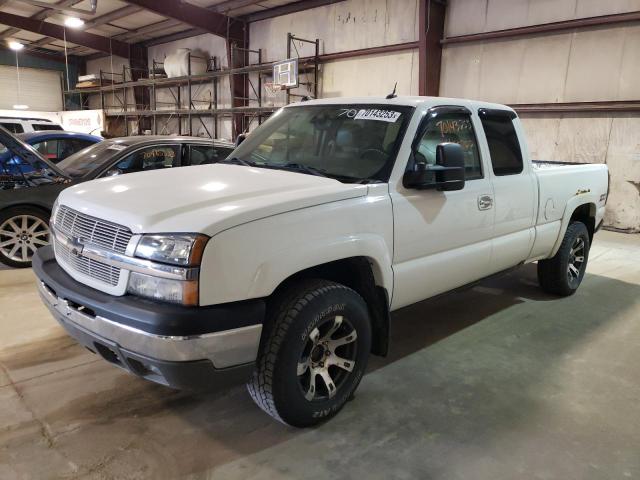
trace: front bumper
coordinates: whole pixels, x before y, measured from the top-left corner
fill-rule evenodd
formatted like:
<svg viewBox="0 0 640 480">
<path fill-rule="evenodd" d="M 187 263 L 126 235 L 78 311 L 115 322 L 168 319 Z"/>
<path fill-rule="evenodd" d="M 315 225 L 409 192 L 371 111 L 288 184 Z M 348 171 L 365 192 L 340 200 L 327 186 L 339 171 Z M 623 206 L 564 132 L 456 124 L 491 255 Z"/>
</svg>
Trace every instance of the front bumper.
<svg viewBox="0 0 640 480">
<path fill-rule="evenodd" d="M 33 268 L 37 277 L 40 296 L 58 322 L 81 344 L 110 362 L 148 380 L 178 388 L 213 388 L 249 379 L 257 355 L 264 315 L 264 302 L 260 300 L 208 307 L 186 307 L 150 301 L 131 296 L 115 297 L 90 288 L 72 279 L 56 262 L 51 247 L 43 247 L 34 255 Z"/>
</svg>

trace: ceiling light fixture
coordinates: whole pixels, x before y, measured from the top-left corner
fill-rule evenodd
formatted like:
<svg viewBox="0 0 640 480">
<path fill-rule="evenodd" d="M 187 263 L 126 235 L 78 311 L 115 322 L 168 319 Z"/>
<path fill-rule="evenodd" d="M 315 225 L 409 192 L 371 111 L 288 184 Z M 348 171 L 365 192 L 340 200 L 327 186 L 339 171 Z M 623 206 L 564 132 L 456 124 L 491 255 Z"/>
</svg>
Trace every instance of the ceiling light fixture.
<svg viewBox="0 0 640 480">
<path fill-rule="evenodd" d="M 17 94 L 16 98 L 17 102 L 13 107 L 14 110 L 25 110 L 29 108 L 27 105 L 20 103 L 21 83 L 20 77 L 19 56 L 19 51 L 24 47 L 23 43 L 12 41 L 9 44 L 10 48 L 15 51 L 16 64 L 17 88 Z"/>
<path fill-rule="evenodd" d="M 67 17 L 64 22 L 65 26 L 69 27 L 70 28 L 78 28 L 82 27 L 85 23 L 82 19 L 75 17 Z"/>
</svg>

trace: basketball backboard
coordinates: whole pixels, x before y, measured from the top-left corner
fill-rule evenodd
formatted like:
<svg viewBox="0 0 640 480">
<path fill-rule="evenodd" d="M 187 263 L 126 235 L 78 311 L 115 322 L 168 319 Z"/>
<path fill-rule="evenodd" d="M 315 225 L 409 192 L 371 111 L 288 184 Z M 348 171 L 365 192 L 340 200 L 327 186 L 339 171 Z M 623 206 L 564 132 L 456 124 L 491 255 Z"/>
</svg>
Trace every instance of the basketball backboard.
<svg viewBox="0 0 640 480">
<path fill-rule="evenodd" d="M 281 85 L 286 88 L 294 88 L 298 87 L 298 59 L 289 59 L 273 64 L 273 83 Z"/>
</svg>

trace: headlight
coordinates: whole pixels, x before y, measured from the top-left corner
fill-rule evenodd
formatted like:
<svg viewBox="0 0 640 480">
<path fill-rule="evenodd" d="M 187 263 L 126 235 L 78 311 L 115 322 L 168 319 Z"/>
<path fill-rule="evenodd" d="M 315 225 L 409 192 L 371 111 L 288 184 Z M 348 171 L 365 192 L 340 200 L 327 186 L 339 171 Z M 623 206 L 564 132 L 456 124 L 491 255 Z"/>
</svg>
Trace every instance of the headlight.
<svg viewBox="0 0 640 480">
<path fill-rule="evenodd" d="M 135 272 L 131 272 L 128 285 L 127 292 L 136 295 L 162 301 L 181 304 L 189 306 L 196 306 L 198 303 L 198 280 L 177 280 L 161 278 Z"/>
<path fill-rule="evenodd" d="M 51 215 L 50 220 L 50 224 L 54 224 L 55 222 L 55 218 L 58 212 L 58 206 L 59 208 L 58 200 L 57 198 L 53 206 Z"/>
<path fill-rule="evenodd" d="M 135 256 L 164 263 L 185 266 L 196 266 L 200 264 L 205 245 L 208 239 L 207 236 L 199 234 L 159 234 L 157 235 L 144 235 L 139 242 L 135 252 Z"/>
<path fill-rule="evenodd" d="M 142 236 L 135 250 L 135 256 L 156 262 L 179 266 L 174 268 L 178 270 L 188 270 L 193 272 L 196 276 L 190 276 L 185 279 L 176 279 L 164 278 L 150 274 L 131 272 L 128 283 L 127 292 L 136 295 L 162 301 L 192 306 L 198 305 L 199 284 L 197 278 L 198 269 L 189 267 L 196 267 L 200 265 L 205 246 L 209 237 L 199 234 L 152 234 Z"/>
</svg>

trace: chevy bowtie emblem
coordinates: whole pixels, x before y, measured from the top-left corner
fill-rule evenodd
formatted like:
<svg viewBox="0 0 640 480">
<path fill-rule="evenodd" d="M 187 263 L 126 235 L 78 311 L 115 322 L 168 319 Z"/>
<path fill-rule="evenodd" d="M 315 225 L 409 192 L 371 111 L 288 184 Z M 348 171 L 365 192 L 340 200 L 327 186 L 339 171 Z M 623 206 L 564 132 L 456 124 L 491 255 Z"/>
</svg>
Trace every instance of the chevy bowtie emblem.
<svg viewBox="0 0 640 480">
<path fill-rule="evenodd" d="M 68 240 L 68 246 L 71 254 L 75 255 L 76 256 L 81 256 L 83 249 L 84 246 L 82 242 L 82 239 L 77 237 L 69 237 Z"/>
</svg>

